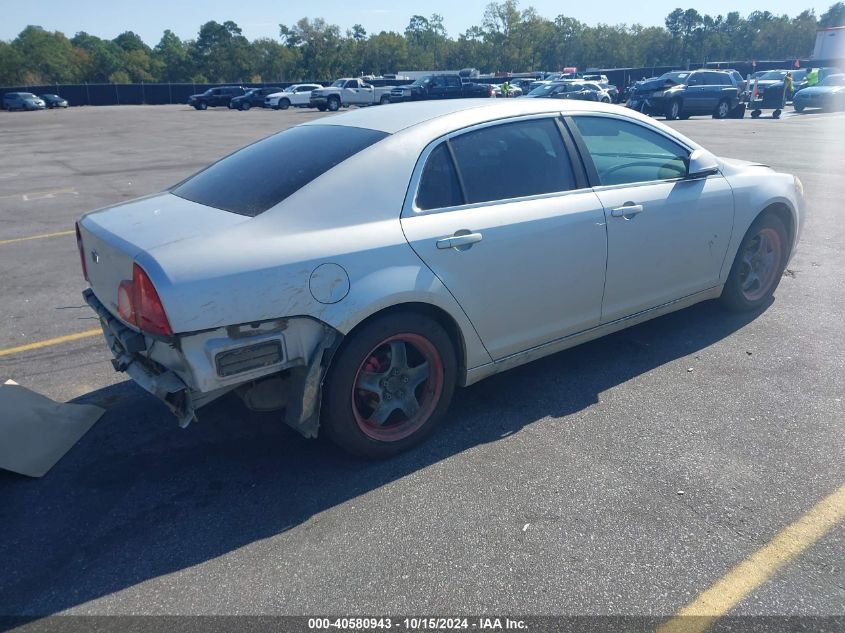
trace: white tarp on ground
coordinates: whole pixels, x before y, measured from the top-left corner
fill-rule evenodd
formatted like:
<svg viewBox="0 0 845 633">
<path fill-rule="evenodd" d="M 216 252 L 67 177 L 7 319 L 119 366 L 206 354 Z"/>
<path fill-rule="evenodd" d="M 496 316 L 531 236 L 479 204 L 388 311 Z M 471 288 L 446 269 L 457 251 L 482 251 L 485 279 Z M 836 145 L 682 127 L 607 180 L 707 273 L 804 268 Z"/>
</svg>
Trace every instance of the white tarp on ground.
<svg viewBox="0 0 845 633">
<path fill-rule="evenodd" d="M 93 405 L 59 403 L 9 381 L 0 386 L 0 468 L 32 477 L 42 477 L 84 435 L 104 413 L 104 409 Z"/>
</svg>

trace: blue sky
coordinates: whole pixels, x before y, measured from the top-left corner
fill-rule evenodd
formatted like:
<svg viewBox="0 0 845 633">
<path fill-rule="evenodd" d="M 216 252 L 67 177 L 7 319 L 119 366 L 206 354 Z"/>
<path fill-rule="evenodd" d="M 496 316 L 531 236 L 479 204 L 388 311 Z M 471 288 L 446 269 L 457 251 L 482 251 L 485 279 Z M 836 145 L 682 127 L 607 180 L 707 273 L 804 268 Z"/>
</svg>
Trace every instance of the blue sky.
<svg viewBox="0 0 845 633">
<path fill-rule="evenodd" d="M 489 0 L 428 0 L 424 2 L 408 2 L 401 0 L 313 0 L 309 2 L 282 2 L 278 0 L 205 0 L 201 1 L 157 0 L 0 0 L 0 40 L 12 40 L 27 24 L 37 24 L 49 30 L 59 30 L 70 36 L 82 30 L 103 38 L 112 38 L 126 30 L 136 31 L 150 46 L 157 43 L 164 29 L 169 28 L 184 39 L 195 37 L 200 25 L 209 20 L 234 20 L 249 39 L 278 36 L 278 23 L 292 24 L 301 17 L 321 17 L 346 29 L 359 22 L 370 32 L 390 30 L 402 32 L 413 14 L 442 14 L 449 35 L 453 37 L 475 24 L 480 24 L 484 9 Z M 735 10 L 745 15 L 755 10 L 767 10 L 773 13 L 793 16 L 805 9 L 814 9 L 819 16 L 834 2 L 814 3 L 802 0 L 761 0 L 755 3 L 742 3 L 718 0 L 661 3 L 612 0 L 566 3 L 556 0 L 522 0 L 520 8 L 533 6 L 541 16 L 552 18 L 562 13 L 588 23 L 638 23 L 657 26 L 676 7 L 693 7 L 701 12 L 716 15 Z"/>
</svg>

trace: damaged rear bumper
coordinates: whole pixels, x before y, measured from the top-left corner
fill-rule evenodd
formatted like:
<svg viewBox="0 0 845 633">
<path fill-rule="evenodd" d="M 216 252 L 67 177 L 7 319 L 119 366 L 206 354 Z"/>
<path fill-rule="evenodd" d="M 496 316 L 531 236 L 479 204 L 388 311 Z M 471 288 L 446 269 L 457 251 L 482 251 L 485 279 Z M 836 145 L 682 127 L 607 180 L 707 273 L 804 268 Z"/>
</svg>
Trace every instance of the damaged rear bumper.
<svg viewBox="0 0 845 633">
<path fill-rule="evenodd" d="M 112 363 L 116 371 L 125 372 L 140 386 L 166 404 L 183 428 L 196 419 L 196 409 L 235 389 L 250 408 L 260 410 L 285 409 L 284 421 L 306 437 L 316 437 L 319 425 L 319 410 L 322 383 L 329 361 L 342 337 L 336 330 L 314 319 L 303 317 L 225 327 L 207 331 L 176 335 L 167 341 L 152 337 L 128 327 L 105 308 L 91 289 L 86 289 L 82 296 L 97 314 L 105 337 L 113 356 Z"/>
<path fill-rule="evenodd" d="M 113 316 L 94 295 L 90 288 L 83 291 L 83 297 L 88 305 L 97 313 L 107 343 L 113 355 L 112 364 L 117 372 L 126 372 L 140 386 L 166 404 L 177 418 L 180 426 L 184 427 L 197 418 L 190 390 L 183 380 L 172 371 L 158 364 L 140 353 L 148 351 L 146 337 L 142 334 L 130 329 Z"/>
</svg>

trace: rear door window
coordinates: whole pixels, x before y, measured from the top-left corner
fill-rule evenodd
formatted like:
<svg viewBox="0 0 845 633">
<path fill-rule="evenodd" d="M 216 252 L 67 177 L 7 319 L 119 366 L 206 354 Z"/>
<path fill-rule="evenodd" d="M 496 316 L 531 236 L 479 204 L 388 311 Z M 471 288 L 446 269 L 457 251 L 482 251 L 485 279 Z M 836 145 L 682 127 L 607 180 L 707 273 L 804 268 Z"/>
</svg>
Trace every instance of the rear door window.
<svg viewBox="0 0 845 633">
<path fill-rule="evenodd" d="M 544 118 L 508 123 L 487 127 L 460 135 L 450 140 L 459 172 L 463 182 L 466 203 L 473 203 L 514 198 L 570 190 L 576 186 L 570 160 L 555 120 L 550 118 Z"/>
<path fill-rule="evenodd" d="M 455 167 L 446 142 L 443 142 L 432 151 L 428 158 L 420 180 L 416 201 L 417 209 L 424 210 L 451 207 L 463 204 L 463 196 Z"/>
<path fill-rule="evenodd" d="M 385 132 L 362 128 L 331 125 L 305 125 L 288 129 L 250 145 L 224 158 L 172 188 L 171 194 L 208 206 L 251 217 L 257 216 L 278 203 L 348 158 L 388 136 Z"/>
</svg>

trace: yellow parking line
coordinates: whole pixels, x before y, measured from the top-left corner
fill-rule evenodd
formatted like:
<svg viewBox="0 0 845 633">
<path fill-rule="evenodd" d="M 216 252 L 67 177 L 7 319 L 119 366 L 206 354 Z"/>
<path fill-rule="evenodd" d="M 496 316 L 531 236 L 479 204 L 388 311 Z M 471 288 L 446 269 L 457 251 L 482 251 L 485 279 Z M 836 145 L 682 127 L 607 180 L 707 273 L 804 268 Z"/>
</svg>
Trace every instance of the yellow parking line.
<svg viewBox="0 0 845 633">
<path fill-rule="evenodd" d="M 58 337 L 51 339 L 10 348 L 4 349 L 0 349 L 0 357 L 6 356 L 42 348 L 58 345 L 83 339 L 95 336 L 102 334 L 102 330 L 98 328 L 77 333 Z"/>
<path fill-rule="evenodd" d="M 2 240 L 0 240 L 0 245 L 2 245 L 20 242 L 32 240 L 41 239 L 64 236 L 73 235 L 75 230 L 66 231 L 46 234 L 17 238 Z"/>
<path fill-rule="evenodd" d="M 717 620 L 772 577 L 776 572 L 819 540 L 830 530 L 845 519 L 845 484 L 818 503 L 799 519 L 782 530 L 767 544 L 744 560 L 658 629 L 657 633 L 703 633 Z"/>
</svg>

